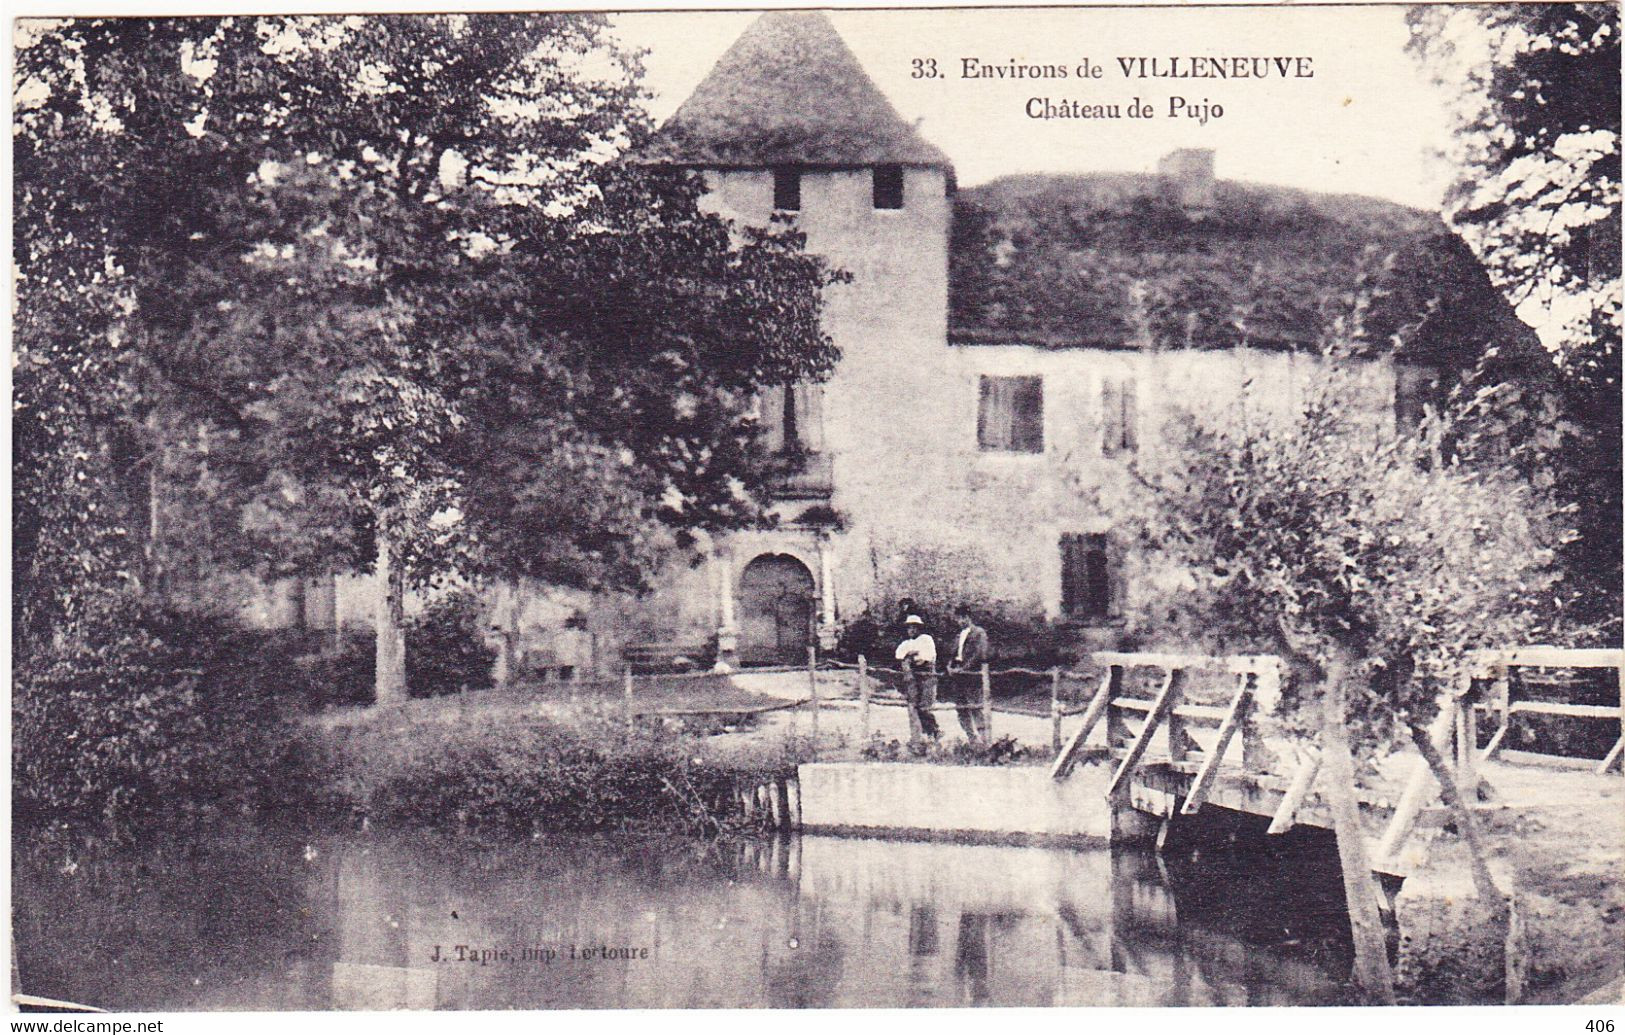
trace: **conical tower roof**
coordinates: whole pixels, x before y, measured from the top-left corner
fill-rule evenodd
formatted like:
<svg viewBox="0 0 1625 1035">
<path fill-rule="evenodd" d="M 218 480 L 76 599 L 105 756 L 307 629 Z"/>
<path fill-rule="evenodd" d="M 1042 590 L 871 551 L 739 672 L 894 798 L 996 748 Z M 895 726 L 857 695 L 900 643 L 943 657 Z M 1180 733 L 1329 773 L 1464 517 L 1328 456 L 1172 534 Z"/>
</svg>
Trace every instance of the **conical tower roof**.
<svg viewBox="0 0 1625 1035">
<path fill-rule="evenodd" d="M 950 168 L 949 159 L 905 122 L 863 69 L 823 12 L 765 12 L 740 36 L 691 95 L 657 132 L 645 155 L 645 160 L 695 166 L 756 167 L 779 165 L 847 166 L 895 163 Z"/>
</svg>

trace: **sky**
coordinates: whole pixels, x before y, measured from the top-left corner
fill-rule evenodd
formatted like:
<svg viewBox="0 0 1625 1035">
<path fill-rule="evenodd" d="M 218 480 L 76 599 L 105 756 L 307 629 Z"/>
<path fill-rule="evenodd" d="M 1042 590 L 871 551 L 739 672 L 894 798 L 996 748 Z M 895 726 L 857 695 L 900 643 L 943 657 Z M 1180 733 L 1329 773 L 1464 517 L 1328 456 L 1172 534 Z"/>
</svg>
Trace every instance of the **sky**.
<svg viewBox="0 0 1625 1035">
<path fill-rule="evenodd" d="M 1154 170 L 1159 157 L 1180 147 L 1212 148 L 1220 178 L 1378 197 L 1435 211 L 1452 171 L 1437 153 L 1449 144 L 1448 99 L 1404 50 L 1407 35 L 1401 6 L 1274 8 L 1134 8 L 835 11 L 829 16 L 847 44 L 900 113 L 953 159 L 961 184 L 975 185 L 1008 173 Z M 661 120 L 670 115 L 756 15 L 753 11 L 615 14 L 616 31 L 626 43 L 648 49 L 646 87 L 653 93 L 652 114 Z M 1313 78 L 1246 80 L 1124 79 L 1118 57 L 1229 56 L 1306 56 L 1312 60 Z M 1023 109 L 1034 96 L 1126 105 L 1136 95 L 1153 104 L 1154 119 L 1031 119 Z M 1101 79 L 997 80 L 961 78 L 964 57 L 991 64 L 1024 63 L 1077 66 L 1087 59 L 1103 69 Z M 1177 94 L 1196 109 L 1203 100 L 1223 106 L 1224 115 L 1205 121 L 1168 114 L 1169 100 Z M 941 79 L 913 78 L 915 58 L 936 60 Z"/>
</svg>

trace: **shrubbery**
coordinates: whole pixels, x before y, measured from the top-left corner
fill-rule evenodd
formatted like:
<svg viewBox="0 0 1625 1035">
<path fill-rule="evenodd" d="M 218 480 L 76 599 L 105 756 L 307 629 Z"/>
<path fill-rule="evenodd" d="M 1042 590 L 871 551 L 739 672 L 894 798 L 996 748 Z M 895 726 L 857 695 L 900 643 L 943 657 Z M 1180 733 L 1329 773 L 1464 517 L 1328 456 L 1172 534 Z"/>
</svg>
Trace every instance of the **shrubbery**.
<svg viewBox="0 0 1625 1035">
<path fill-rule="evenodd" d="M 918 760 L 934 764 L 991 766 L 1038 764 L 1052 757 L 1048 748 L 1023 745 L 1012 736 L 1002 736 L 985 745 L 966 740 L 924 742 L 917 751 L 898 739 L 887 739 L 876 732 L 860 753 L 866 759 L 880 761 L 895 761 Z"/>
<path fill-rule="evenodd" d="M 131 598 L 117 597 L 99 604 L 60 641 L 17 657 L 14 669 L 14 820 L 20 830 L 60 833 L 76 840 L 116 839 L 169 819 L 244 809 L 288 797 L 282 783 L 301 780 L 285 763 L 289 703 L 298 704 L 304 691 L 302 672 L 295 660 L 303 648 L 295 634 L 247 631 L 224 619 L 158 610 Z"/>
<path fill-rule="evenodd" d="M 305 660 L 308 683 L 303 698 L 311 709 L 369 705 L 374 701 L 376 643 L 374 634 L 370 632 L 346 632 L 341 635 L 337 650 L 326 650 Z"/>
<path fill-rule="evenodd" d="M 925 620 L 928 629 L 938 646 L 939 660 L 945 662 L 960 629 L 951 616 L 956 604 L 967 603 L 976 621 L 988 631 L 992 667 L 998 668 L 1016 667 L 1042 669 L 1074 662 L 1076 648 L 1066 630 L 1047 621 L 1041 614 L 1027 614 L 1007 602 L 980 600 L 916 599 L 913 611 Z M 867 656 L 871 665 L 891 665 L 895 648 L 902 635 L 900 603 L 894 599 L 874 602 L 840 629 L 834 654 L 843 661 L 855 662 L 859 654 Z"/>
<path fill-rule="evenodd" d="M 492 686 L 491 669 L 497 655 L 484 641 L 480 625 L 479 602 L 472 593 L 453 593 L 438 600 L 411 622 L 407 630 L 407 688 L 410 696 L 419 698 L 437 696 Z"/>
<path fill-rule="evenodd" d="M 477 718 L 455 724 L 373 724 L 330 730 L 327 765 L 347 809 L 383 820 L 453 827 L 472 827 L 524 833 L 574 831 L 715 832 L 739 821 L 736 791 L 787 775 L 806 753 L 793 745 L 752 755 L 717 756 L 704 740 L 659 729 L 629 732 L 611 723 L 566 727 L 538 720 L 518 722 Z"/>
</svg>

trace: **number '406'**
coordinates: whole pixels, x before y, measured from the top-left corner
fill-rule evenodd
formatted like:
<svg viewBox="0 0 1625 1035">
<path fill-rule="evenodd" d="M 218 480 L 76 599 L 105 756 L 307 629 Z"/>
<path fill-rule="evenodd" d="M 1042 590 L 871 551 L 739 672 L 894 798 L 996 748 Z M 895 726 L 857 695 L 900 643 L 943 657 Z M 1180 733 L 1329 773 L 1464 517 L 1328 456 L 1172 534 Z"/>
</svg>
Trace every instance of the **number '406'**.
<svg viewBox="0 0 1625 1035">
<path fill-rule="evenodd" d="M 1587 1032 L 1596 1033 L 1611 1033 L 1615 1031 L 1615 1024 L 1613 1019 L 1595 1019 L 1587 1022 L 1586 1027 Z"/>
</svg>

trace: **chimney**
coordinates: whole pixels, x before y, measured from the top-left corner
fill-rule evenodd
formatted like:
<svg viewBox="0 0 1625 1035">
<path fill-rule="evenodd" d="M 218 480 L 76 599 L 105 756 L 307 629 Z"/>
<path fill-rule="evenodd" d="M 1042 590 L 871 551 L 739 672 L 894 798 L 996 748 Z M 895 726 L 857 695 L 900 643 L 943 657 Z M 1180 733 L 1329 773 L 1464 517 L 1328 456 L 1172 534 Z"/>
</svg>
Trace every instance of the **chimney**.
<svg viewBox="0 0 1625 1035">
<path fill-rule="evenodd" d="M 1180 149 L 1167 154 L 1158 162 L 1158 174 L 1162 181 L 1167 197 L 1191 218 L 1200 218 L 1210 213 L 1214 206 L 1215 187 L 1214 166 L 1214 151 L 1210 149 Z"/>
</svg>

